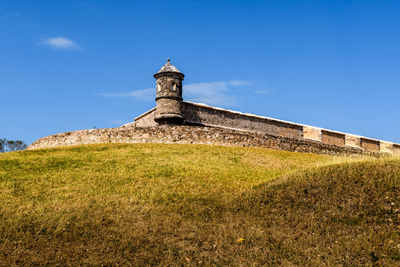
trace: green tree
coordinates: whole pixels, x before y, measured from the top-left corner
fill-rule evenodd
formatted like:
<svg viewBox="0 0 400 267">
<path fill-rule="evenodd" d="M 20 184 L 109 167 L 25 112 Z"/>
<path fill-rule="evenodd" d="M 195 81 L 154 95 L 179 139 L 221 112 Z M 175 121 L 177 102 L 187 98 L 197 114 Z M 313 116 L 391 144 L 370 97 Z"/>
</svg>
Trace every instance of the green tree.
<svg viewBox="0 0 400 267">
<path fill-rule="evenodd" d="M 9 152 L 14 151 L 23 150 L 27 148 L 27 146 L 23 141 L 19 140 L 8 140 L 4 138 L 0 139 L 0 153 L 5 152 Z"/>
<path fill-rule="evenodd" d="M 5 138 L 1 139 L 0 137 L 0 153 L 5 152 L 6 144 L 6 140 Z"/>
</svg>

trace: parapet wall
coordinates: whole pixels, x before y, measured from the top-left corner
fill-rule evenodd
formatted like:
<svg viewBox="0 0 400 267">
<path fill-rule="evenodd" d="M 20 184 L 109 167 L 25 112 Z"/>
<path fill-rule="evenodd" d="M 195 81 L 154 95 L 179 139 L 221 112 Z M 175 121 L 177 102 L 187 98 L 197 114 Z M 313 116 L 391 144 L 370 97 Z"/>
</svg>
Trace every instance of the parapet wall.
<svg viewBox="0 0 400 267">
<path fill-rule="evenodd" d="M 276 136 L 263 133 L 239 131 L 221 128 L 197 126 L 174 126 L 164 125 L 162 126 L 144 127 L 130 126 L 115 128 L 98 129 L 82 130 L 57 134 L 41 138 L 29 146 L 28 149 L 35 149 L 99 143 L 168 143 L 191 144 L 201 144 L 248 147 L 260 147 L 291 151 L 340 155 L 347 154 L 345 155 L 364 153 L 362 154 L 377 155 L 378 153 L 368 152 L 361 148 L 349 147 L 340 147 L 311 140 L 289 138 Z"/>
<path fill-rule="evenodd" d="M 345 133 L 284 121 L 270 118 L 212 107 L 202 104 L 187 102 L 182 102 L 181 110 L 184 116 L 186 124 L 207 126 L 251 132 L 256 132 L 279 137 L 290 138 L 300 140 L 313 140 L 324 144 L 337 146 L 343 148 L 356 148 L 367 151 L 376 152 L 400 154 L 400 145 L 388 142 Z M 154 122 L 155 108 L 145 113 L 135 119 L 135 125 L 141 127 L 157 126 L 158 125 Z"/>
<path fill-rule="evenodd" d="M 236 112 L 210 107 L 205 105 L 201 105 L 188 102 L 182 102 L 182 111 L 185 117 L 185 122 L 210 126 L 216 126 L 247 131 L 251 131 L 264 133 L 276 136 L 287 137 L 301 139 L 302 135 L 303 127 L 299 125 L 282 121 Z"/>
</svg>

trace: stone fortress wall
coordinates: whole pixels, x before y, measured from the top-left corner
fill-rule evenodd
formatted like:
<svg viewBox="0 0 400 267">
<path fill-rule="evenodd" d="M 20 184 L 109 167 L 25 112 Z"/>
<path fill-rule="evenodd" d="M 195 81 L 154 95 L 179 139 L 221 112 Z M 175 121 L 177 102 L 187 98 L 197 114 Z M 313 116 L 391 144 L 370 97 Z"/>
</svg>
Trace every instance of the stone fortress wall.
<svg viewBox="0 0 400 267">
<path fill-rule="evenodd" d="M 58 147 L 91 144 L 108 143 L 166 143 L 189 144 L 199 144 L 248 147 L 259 147 L 291 151 L 311 153 L 318 153 L 336 155 L 349 155 L 358 154 L 377 155 L 380 153 L 366 151 L 360 148 L 350 147 L 340 147 L 311 140 L 287 138 L 256 132 L 250 132 L 233 130 L 224 128 L 214 127 L 175 125 L 167 125 L 143 127 L 138 127 L 132 124 L 126 126 L 115 128 L 96 129 L 82 130 L 57 134 L 41 138 L 29 146 L 28 149 L 54 148 Z"/>
<path fill-rule="evenodd" d="M 334 131 L 285 121 L 251 114 L 238 112 L 196 103 L 182 101 L 182 83 L 184 76 L 169 60 L 154 76 L 156 80 L 156 107 L 135 118 L 134 122 L 122 126 L 117 128 L 85 130 L 58 134 L 42 138 L 30 145 L 27 149 L 33 149 L 72 145 L 115 142 L 126 143 L 188 143 L 264 147 L 294 151 L 335 154 L 363 153 L 370 154 L 400 154 L 400 144 L 393 143 Z"/>
<path fill-rule="evenodd" d="M 260 147 L 292 151 L 329 154 L 368 154 L 372 155 L 383 154 L 400 154 L 400 145 L 392 143 L 334 131 L 248 114 L 212 107 L 202 104 L 187 102 L 182 102 L 182 114 L 186 118 L 185 125 L 160 125 L 153 120 L 158 112 L 154 108 L 136 118 L 134 122 L 117 128 L 93 129 L 62 133 L 41 138 L 29 146 L 28 149 L 50 148 L 64 146 L 104 143 L 164 143 L 201 144 L 231 146 Z"/>
<path fill-rule="evenodd" d="M 379 152 L 388 153 L 400 154 L 400 144 L 393 143 L 374 139 L 320 128 L 316 127 L 289 122 L 271 118 L 217 108 L 202 104 L 187 102 L 182 102 L 181 110 L 187 124 L 209 126 L 249 132 L 257 132 L 269 135 L 300 140 L 311 140 L 334 146 L 345 148 L 357 148 L 361 151 Z M 148 127 L 158 125 L 154 121 L 154 117 L 157 109 L 153 109 L 136 118 L 134 124 L 139 127 Z"/>
</svg>

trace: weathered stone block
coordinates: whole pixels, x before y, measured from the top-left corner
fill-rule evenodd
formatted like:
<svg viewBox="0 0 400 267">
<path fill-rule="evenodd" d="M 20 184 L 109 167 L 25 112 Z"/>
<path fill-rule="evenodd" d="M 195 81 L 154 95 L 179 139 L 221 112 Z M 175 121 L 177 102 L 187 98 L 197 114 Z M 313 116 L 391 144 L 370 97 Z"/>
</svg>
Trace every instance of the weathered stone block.
<svg viewBox="0 0 400 267">
<path fill-rule="evenodd" d="M 393 153 L 393 143 L 388 142 L 380 141 L 380 151 L 386 153 Z"/>
<path fill-rule="evenodd" d="M 321 141 L 326 144 L 328 144 L 340 146 L 344 146 L 345 144 L 345 134 L 340 133 L 326 130 L 321 130 L 322 136 Z"/>
<path fill-rule="evenodd" d="M 393 154 L 396 155 L 400 155 L 400 144 L 393 144 L 392 148 L 393 150 Z"/>
<path fill-rule="evenodd" d="M 357 147 L 361 147 L 361 141 L 360 137 L 353 135 L 345 134 L 345 144 L 346 146 Z"/>
<path fill-rule="evenodd" d="M 319 128 L 308 126 L 303 126 L 303 138 L 308 139 L 319 141 L 321 141 L 322 135 L 321 129 Z"/>
<path fill-rule="evenodd" d="M 361 147 L 367 150 L 372 151 L 380 151 L 380 141 L 372 139 L 365 138 L 361 138 Z"/>
</svg>

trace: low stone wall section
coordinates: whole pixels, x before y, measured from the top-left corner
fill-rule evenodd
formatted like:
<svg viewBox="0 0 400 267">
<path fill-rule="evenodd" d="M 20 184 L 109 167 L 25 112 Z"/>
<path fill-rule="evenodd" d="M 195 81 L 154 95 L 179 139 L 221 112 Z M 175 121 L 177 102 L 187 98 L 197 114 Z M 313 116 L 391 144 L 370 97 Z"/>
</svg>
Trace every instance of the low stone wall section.
<svg viewBox="0 0 400 267">
<path fill-rule="evenodd" d="M 372 139 L 364 138 L 360 138 L 361 142 L 361 147 L 368 150 L 373 151 L 380 151 L 381 147 L 380 145 L 380 141 Z"/>
<path fill-rule="evenodd" d="M 165 125 L 154 127 L 140 127 L 130 126 L 115 128 L 98 129 L 82 130 L 57 134 L 41 138 L 29 146 L 28 149 L 35 149 L 56 147 L 100 143 L 168 143 L 191 144 L 200 144 L 247 147 L 259 147 L 291 151 L 314 153 L 339 155 L 346 154 L 346 155 L 363 153 L 363 154 L 376 155 L 379 153 L 370 153 L 361 148 L 341 147 L 334 145 L 325 144 L 317 141 L 279 137 L 272 135 L 254 132 L 245 132 L 213 127 L 189 126 L 174 126 Z"/>
<path fill-rule="evenodd" d="M 379 148 L 381 152 L 388 153 L 393 153 L 395 152 L 393 148 L 393 143 L 381 141 L 379 142 L 380 148 Z"/>
<path fill-rule="evenodd" d="M 155 126 L 159 125 L 155 122 L 156 108 L 154 108 L 150 110 L 136 118 L 135 119 L 134 124 L 139 127 L 144 127 Z"/>
<path fill-rule="evenodd" d="M 322 139 L 322 129 L 314 127 L 308 126 L 303 126 L 303 138 L 317 141 L 321 141 Z"/>
<path fill-rule="evenodd" d="M 393 154 L 400 155 L 400 144 L 393 144 L 392 147 Z"/>
<path fill-rule="evenodd" d="M 303 137 L 303 126 L 292 123 L 289 123 L 277 120 L 270 119 L 249 114 L 243 114 L 239 112 L 235 112 L 217 108 L 209 107 L 205 105 L 194 104 L 189 102 L 182 102 L 182 112 L 187 123 L 198 124 L 209 126 L 213 126 L 224 127 L 234 129 L 238 129 L 246 131 L 252 131 L 264 133 L 272 135 L 299 139 Z"/>
<path fill-rule="evenodd" d="M 345 144 L 346 146 L 357 147 L 361 147 L 361 138 L 357 136 L 348 134 L 346 134 L 345 139 Z"/>
<path fill-rule="evenodd" d="M 322 134 L 321 141 L 326 144 L 329 144 L 339 146 L 345 146 L 345 134 L 334 132 L 326 130 L 322 130 L 321 132 Z"/>
</svg>

